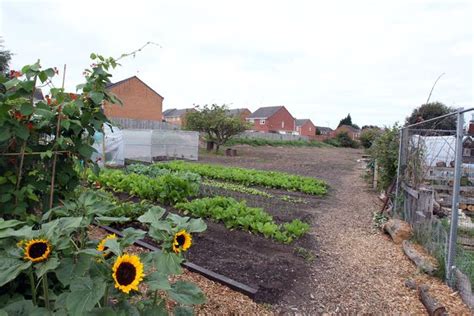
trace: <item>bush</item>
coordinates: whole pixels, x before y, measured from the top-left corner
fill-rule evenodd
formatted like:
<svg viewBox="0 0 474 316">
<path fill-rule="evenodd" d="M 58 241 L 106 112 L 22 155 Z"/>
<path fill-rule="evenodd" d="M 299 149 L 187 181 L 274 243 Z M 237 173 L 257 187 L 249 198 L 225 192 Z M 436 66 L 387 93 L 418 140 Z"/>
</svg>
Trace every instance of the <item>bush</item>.
<svg viewBox="0 0 474 316">
<path fill-rule="evenodd" d="M 369 151 L 370 154 L 377 163 L 379 170 L 379 180 L 378 182 L 381 189 L 387 189 L 395 178 L 397 173 L 398 163 L 399 139 L 399 127 L 396 123 L 392 128 L 386 128 L 374 142 Z"/>
<path fill-rule="evenodd" d="M 340 147 L 358 148 L 359 146 L 358 142 L 352 139 L 347 132 L 342 132 L 338 134 L 337 134 L 335 138 L 336 140 L 340 145 Z"/>
<path fill-rule="evenodd" d="M 367 128 L 362 130 L 361 134 L 359 139 L 362 146 L 367 149 L 371 147 L 376 138 L 380 136 L 381 132 L 382 131 L 378 128 Z"/>
</svg>

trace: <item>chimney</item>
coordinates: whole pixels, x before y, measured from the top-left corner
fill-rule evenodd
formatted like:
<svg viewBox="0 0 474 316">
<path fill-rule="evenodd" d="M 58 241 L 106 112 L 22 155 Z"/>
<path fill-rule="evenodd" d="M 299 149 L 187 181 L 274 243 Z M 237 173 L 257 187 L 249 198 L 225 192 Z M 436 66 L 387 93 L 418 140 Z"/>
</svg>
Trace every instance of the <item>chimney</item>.
<svg viewBox="0 0 474 316">
<path fill-rule="evenodd" d="M 473 136 L 474 134 L 474 114 L 472 114 L 471 119 L 468 126 L 468 132 L 467 130 L 468 135 Z"/>
</svg>

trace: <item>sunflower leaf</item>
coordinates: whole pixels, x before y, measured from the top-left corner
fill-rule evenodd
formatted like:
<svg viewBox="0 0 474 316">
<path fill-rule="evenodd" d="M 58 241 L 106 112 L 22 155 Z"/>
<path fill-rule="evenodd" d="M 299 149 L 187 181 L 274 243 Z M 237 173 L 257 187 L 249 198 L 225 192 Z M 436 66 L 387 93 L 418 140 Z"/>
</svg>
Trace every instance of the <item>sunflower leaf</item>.
<svg viewBox="0 0 474 316">
<path fill-rule="evenodd" d="M 2 218 L 0 218 L 0 230 L 17 226 L 20 224 L 24 223 L 23 222 L 16 220 L 8 220 L 6 221 Z"/>
<path fill-rule="evenodd" d="M 152 274 L 147 277 L 147 282 L 148 286 L 151 291 L 160 290 L 171 290 L 171 286 L 168 280 L 168 276 L 161 273 L 157 271 L 158 272 L 153 272 Z"/>
<path fill-rule="evenodd" d="M 120 256 L 122 254 L 122 250 L 120 245 L 116 238 L 112 238 L 114 239 L 107 239 L 105 243 L 105 247 L 109 249 L 107 250 L 110 251 L 116 255 L 116 256 Z"/>
<path fill-rule="evenodd" d="M 89 277 L 80 277 L 76 278 L 72 281 L 70 286 L 71 292 L 67 297 L 66 302 L 66 306 L 70 314 L 74 316 L 79 315 L 83 315 L 87 312 L 92 310 L 102 297 L 104 295 L 106 284 L 102 279 L 98 278 L 92 279 Z"/>
<path fill-rule="evenodd" d="M 160 219 L 161 219 L 165 212 L 165 209 L 162 208 L 157 206 L 154 206 L 149 210 L 138 218 L 138 222 L 139 221 L 143 223 L 150 223 L 153 225 L 154 223 L 158 223 Z"/>
<path fill-rule="evenodd" d="M 205 222 L 200 218 L 196 219 L 191 219 L 188 224 L 187 230 L 190 232 L 202 232 L 206 230 L 207 228 L 207 226 Z"/>
<path fill-rule="evenodd" d="M 125 247 L 132 244 L 137 240 L 141 239 L 142 238 L 146 235 L 146 232 L 142 230 L 129 227 L 122 231 L 123 236 L 120 240 L 120 244 L 124 247 Z"/>
<path fill-rule="evenodd" d="M 5 257 L 0 259 L 0 287 L 6 284 L 14 279 L 23 271 L 27 269 L 32 265 L 31 261 L 26 262 L 15 258 L 9 258 Z"/>
<path fill-rule="evenodd" d="M 193 308 L 186 306 L 176 306 L 173 311 L 173 315 L 176 316 L 190 316 L 194 315 L 194 313 Z"/>
<path fill-rule="evenodd" d="M 188 282 L 182 281 L 178 281 L 171 285 L 172 289 L 168 291 L 170 298 L 174 301 L 180 304 L 187 305 L 192 305 L 205 303 L 206 299 L 204 294 L 195 284 Z"/>
<path fill-rule="evenodd" d="M 155 257 L 156 266 L 162 274 L 168 275 L 173 274 L 182 274 L 181 263 L 183 259 L 177 255 L 173 253 L 168 253 L 160 252 L 162 253 L 157 253 Z"/>
<path fill-rule="evenodd" d="M 56 269 L 59 266 L 60 262 L 57 257 L 52 257 L 47 260 L 43 262 L 41 262 L 35 265 L 36 272 L 35 270 L 35 272 L 38 278 L 39 278 L 49 271 Z"/>
</svg>

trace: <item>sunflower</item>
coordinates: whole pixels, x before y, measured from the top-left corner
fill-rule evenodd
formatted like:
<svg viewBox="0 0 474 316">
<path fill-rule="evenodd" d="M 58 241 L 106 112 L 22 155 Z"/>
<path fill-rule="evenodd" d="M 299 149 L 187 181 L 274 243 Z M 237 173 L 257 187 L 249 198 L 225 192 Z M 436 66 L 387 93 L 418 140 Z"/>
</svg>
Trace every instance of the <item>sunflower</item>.
<svg viewBox="0 0 474 316">
<path fill-rule="evenodd" d="M 190 234 L 185 231 L 187 230 L 182 230 L 177 233 L 174 236 L 172 248 L 175 253 L 178 253 L 182 251 L 187 251 L 185 250 L 189 249 L 192 244 L 192 238 Z"/>
<path fill-rule="evenodd" d="M 101 252 L 103 252 L 103 256 L 107 259 L 111 256 L 111 253 L 106 250 L 108 249 L 105 245 L 108 239 L 109 240 L 113 239 L 117 239 L 117 237 L 115 234 L 111 234 L 109 235 L 108 235 L 100 241 L 98 245 L 97 246 L 97 250 Z"/>
<path fill-rule="evenodd" d="M 40 262 L 46 260 L 49 256 L 51 252 L 51 246 L 48 240 L 42 239 L 33 239 L 23 242 L 24 246 L 24 259 L 33 262 Z"/>
<path fill-rule="evenodd" d="M 115 287 L 123 292 L 128 294 L 132 290 L 138 290 L 138 285 L 143 279 L 144 274 L 143 271 L 143 264 L 138 256 L 134 255 L 125 254 L 118 257 L 115 262 L 113 266 L 113 272 L 112 276 L 115 283 Z"/>
</svg>

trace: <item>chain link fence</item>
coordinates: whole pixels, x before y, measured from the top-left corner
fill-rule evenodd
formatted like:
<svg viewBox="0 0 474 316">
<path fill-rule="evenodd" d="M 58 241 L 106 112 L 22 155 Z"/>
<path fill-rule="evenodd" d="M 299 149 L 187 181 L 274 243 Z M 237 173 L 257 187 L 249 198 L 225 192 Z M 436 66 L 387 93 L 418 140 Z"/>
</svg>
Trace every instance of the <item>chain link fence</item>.
<svg viewBox="0 0 474 316">
<path fill-rule="evenodd" d="M 438 259 L 440 276 L 445 277 L 450 286 L 467 286 L 472 299 L 471 286 L 474 282 L 474 119 L 474 109 L 464 110 L 460 109 L 453 113 L 407 126 L 400 130 L 399 164 L 398 168 L 394 216 L 403 219 L 412 225 L 415 239 L 432 255 Z M 470 284 L 466 285 L 466 280 L 470 280 Z"/>
</svg>

